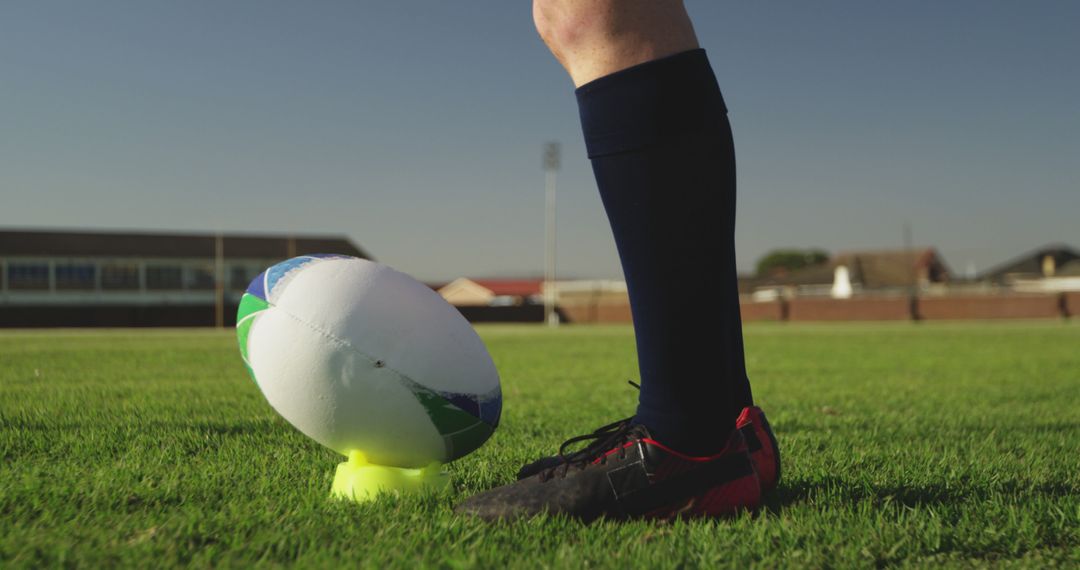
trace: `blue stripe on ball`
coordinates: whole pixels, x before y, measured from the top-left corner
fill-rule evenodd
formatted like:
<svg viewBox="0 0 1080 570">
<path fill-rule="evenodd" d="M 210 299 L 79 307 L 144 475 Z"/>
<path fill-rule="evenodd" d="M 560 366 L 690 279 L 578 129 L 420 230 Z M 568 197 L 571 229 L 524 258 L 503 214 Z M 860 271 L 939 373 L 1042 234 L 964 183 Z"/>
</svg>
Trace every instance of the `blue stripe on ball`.
<svg viewBox="0 0 1080 570">
<path fill-rule="evenodd" d="M 259 274 L 250 284 L 245 292 L 266 301 L 267 297 L 264 285 L 266 272 L 264 271 Z"/>
</svg>

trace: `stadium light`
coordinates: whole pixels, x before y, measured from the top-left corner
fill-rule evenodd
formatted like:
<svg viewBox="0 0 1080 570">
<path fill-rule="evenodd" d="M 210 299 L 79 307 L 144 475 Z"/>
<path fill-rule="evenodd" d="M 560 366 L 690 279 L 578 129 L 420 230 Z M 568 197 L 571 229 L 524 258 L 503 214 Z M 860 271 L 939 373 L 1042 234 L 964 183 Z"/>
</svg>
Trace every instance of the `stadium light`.
<svg viewBox="0 0 1080 570">
<path fill-rule="evenodd" d="M 543 165 L 545 172 L 545 192 L 546 200 L 545 223 L 545 258 L 543 295 L 545 308 L 545 322 L 552 327 L 557 327 L 559 323 L 559 317 L 555 309 L 556 294 L 555 290 L 556 268 L 556 196 L 557 174 L 560 167 L 560 142 L 549 142 L 544 146 Z"/>
</svg>

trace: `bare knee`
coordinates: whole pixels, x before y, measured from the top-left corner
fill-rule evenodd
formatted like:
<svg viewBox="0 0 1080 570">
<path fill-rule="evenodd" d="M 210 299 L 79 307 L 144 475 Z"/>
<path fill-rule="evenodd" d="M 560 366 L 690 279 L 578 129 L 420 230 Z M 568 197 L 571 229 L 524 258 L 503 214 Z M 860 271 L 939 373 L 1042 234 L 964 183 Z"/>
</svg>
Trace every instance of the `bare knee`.
<svg viewBox="0 0 1080 570">
<path fill-rule="evenodd" d="M 627 67 L 697 47 L 697 42 L 692 25 L 681 0 L 534 0 L 533 7 L 534 22 L 542 39 L 578 85 Z"/>
<path fill-rule="evenodd" d="M 631 30 L 634 26 L 632 22 L 643 10 L 642 2 L 653 2 L 657 0 L 534 0 L 533 9 L 534 20 L 539 34 L 552 51 L 559 53 L 570 53 L 577 52 L 588 46 L 602 46 L 613 43 L 620 34 Z M 659 0 L 660 5 L 669 1 Z"/>
<path fill-rule="evenodd" d="M 542 39 L 562 65 L 567 66 L 566 58 L 573 58 L 573 54 L 580 51 L 586 42 L 595 40 L 602 34 L 598 16 L 592 8 L 594 3 L 570 0 L 533 0 L 533 16 L 537 31 Z"/>
</svg>

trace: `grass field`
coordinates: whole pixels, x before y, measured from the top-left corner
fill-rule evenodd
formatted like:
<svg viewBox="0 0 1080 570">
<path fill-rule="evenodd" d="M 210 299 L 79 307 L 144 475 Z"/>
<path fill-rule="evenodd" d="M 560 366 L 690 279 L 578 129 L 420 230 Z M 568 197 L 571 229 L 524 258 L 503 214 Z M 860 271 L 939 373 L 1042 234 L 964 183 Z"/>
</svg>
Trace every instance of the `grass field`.
<svg viewBox="0 0 1080 570">
<path fill-rule="evenodd" d="M 389 499 L 363 506 L 327 500 L 332 471 L 340 458 L 307 439 L 276 416 L 244 373 L 232 334 L 207 331 L 57 331 L 0 332 L 0 567 L 77 566 L 248 566 L 253 564 L 334 567 L 591 567 L 840 566 L 1009 565 L 1039 567 L 1080 565 L 1080 326 L 1074 323 L 756 325 L 746 328 L 748 362 L 758 401 L 770 415 L 784 456 L 784 481 L 760 513 L 729 520 L 665 523 L 597 523 L 587 526 L 557 517 L 492 526 L 452 515 L 452 505 L 471 493 L 509 480 L 522 462 L 551 451 L 562 440 L 628 414 L 637 394 L 624 382 L 636 376 L 631 329 L 493 327 L 480 329 L 504 378 L 504 424 L 485 448 L 451 466 L 455 489 L 445 494 Z"/>
</svg>

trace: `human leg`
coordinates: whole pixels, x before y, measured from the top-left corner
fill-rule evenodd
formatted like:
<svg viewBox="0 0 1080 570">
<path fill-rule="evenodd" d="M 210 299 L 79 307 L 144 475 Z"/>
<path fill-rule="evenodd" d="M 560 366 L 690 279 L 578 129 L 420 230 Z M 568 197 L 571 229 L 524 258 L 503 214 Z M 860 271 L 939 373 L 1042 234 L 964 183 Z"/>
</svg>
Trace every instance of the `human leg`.
<svg viewBox="0 0 1080 570">
<path fill-rule="evenodd" d="M 578 87 L 577 95 L 587 147 L 627 280 L 635 326 L 642 386 L 638 410 L 633 418 L 592 434 L 593 444 L 526 469 L 519 483 L 487 492 L 464 503 L 460 509 L 487 518 L 526 515 L 547 510 L 588 518 L 599 516 L 715 515 L 755 506 L 760 498 L 760 482 L 752 465 L 744 434 L 753 430 L 735 430 L 736 420 L 752 402 L 744 364 L 734 256 L 735 171 L 733 145 L 722 96 L 681 2 L 669 0 L 535 0 L 534 15 L 541 35 Z"/>
<path fill-rule="evenodd" d="M 642 387 L 636 418 L 678 449 L 692 453 L 708 453 L 724 443 L 716 436 L 730 430 L 743 408 L 753 404 L 744 364 L 734 251 L 735 167 L 733 143 L 722 96 L 681 1 L 661 0 L 608 0 L 604 1 L 536 0 L 533 11 L 542 37 L 578 85 L 577 95 L 586 145 L 622 262 L 634 318 Z"/>
<path fill-rule="evenodd" d="M 534 21 L 538 32 L 555 57 L 564 67 L 577 87 L 596 79 L 639 64 L 698 48 L 698 42 L 689 17 L 681 0 L 535 0 L 533 4 Z"/>
</svg>

